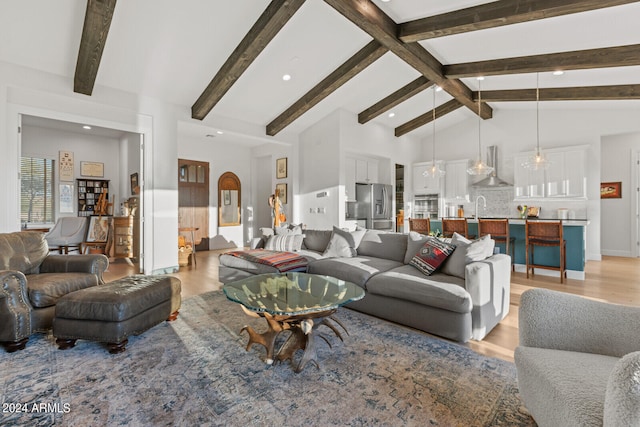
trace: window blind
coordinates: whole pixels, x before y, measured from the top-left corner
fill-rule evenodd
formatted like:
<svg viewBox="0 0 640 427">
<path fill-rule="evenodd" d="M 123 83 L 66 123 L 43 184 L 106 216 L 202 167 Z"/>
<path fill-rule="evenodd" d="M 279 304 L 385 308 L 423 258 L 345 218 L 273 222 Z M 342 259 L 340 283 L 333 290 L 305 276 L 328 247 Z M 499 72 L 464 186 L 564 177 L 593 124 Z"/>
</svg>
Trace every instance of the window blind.
<svg viewBox="0 0 640 427">
<path fill-rule="evenodd" d="M 54 171 L 54 161 L 50 159 L 26 157 L 21 157 L 21 215 L 20 219 L 22 224 L 29 223 L 54 223 L 54 218 L 53 193 Z"/>
</svg>

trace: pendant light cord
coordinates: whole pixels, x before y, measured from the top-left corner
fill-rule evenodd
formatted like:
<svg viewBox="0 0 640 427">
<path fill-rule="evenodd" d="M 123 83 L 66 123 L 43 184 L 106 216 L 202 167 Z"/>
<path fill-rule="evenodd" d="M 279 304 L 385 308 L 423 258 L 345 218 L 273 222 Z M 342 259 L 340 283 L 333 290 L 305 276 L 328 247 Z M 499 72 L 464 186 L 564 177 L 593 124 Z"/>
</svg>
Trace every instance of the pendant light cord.
<svg viewBox="0 0 640 427">
<path fill-rule="evenodd" d="M 540 157 L 540 146 L 539 125 L 539 73 L 536 73 L 536 123 L 537 139 L 537 143 L 536 156 Z"/>
<path fill-rule="evenodd" d="M 481 97 L 481 80 L 478 80 L 478 160 L 481 164 L 482 161 L 481 152 Z"/>
<path fill-rule="evenodd" d="M 435 166 L 435 143 L 436 145 L 435 136 L 435 132 L 436 110 L 436 87 L 434 84 L 433 89 L 433 103 L 432 116 L 433 126 L 432 130 L 433 134 L 432 139 L 433 140 L 432 157 L 433 166 Z"/>
</svg>

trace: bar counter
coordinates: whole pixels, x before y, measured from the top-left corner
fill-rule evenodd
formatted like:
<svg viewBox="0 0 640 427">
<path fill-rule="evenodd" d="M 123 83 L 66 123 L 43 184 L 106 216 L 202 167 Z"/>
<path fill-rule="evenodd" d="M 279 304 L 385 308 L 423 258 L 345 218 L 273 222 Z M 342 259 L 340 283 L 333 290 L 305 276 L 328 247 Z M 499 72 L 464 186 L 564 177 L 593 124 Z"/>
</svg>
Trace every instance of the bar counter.
<svg viewBox="0 0 640 427">
<path fill-rule="evenodd" d="M 586 227 L 590 221 L 586 219 L 569 219 L 563 221 L 563 236 L 566 243 L 566 261 L 567 277 L 575 279 L 584 280 L 584 271 L 586 255 Z M 526 272 L 525 264 L 525 219 L 515 217 L 508 218 L 510 237 L 515 238 L 514 251 L 514 262 L 516 271 Z M 535 251 L 537 264 L 559 265 L 559 247 L 536 247 Z M 467 218 L 469 235 L 478 235 L 477 218 Z M 441 219 L 431 221 L 431 231 L 442 230 Z M 558 219 L 550 218 L 527 218 L 532 221 L 558 221 Z M 536 274 L 559 274 L 556 272 L 545 270 L 537 270 Z M 506 219 L 493 217 L 480 217 L 480 219 Z M 504 245 L 500 243 L 499 248 L 504 253 L 505 249 Z M 455 216 L 450 219 L 460 219 Z"/>
</svg>

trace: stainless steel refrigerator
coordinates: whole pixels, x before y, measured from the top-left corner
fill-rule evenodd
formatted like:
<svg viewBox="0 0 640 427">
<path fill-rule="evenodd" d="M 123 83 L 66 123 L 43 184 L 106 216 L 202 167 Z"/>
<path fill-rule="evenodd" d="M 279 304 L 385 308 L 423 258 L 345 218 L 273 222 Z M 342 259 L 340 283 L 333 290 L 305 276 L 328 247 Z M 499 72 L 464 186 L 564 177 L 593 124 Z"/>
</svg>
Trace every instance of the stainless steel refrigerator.
<svg viewBox="0 0 640 427">
<path fill-rule="evenodd" d="M 392 204 L 393 189 L 391 185 L 383 184 L 356 184 L 356 194 L 358 219 L 366 220 L 366 229 L 385 230 L 394 231 L 394 226 Z"/>
</svg>

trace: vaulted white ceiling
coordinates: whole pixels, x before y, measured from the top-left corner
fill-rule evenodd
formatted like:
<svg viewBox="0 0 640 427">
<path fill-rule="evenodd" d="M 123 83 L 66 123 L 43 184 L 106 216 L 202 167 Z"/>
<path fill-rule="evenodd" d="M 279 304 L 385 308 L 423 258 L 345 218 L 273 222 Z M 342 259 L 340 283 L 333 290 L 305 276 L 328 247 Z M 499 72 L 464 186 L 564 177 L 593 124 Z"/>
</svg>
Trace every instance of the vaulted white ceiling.
<svg viewBox="0 0 640 427">
<path fill-rule="evenodd" d="M 153 97 L 190 108 L 269 3 L 265 0 L 125 0 L 117 3 L 96 81 L 96 87 L 108 87 Z M 264 127 L 372 39 L 322 0 L 307 0 L 210 113 L 211 117 L 228 117 Z M 625 45 L 640 44 L 640 2 L 626 5 L 443 37 L 419 42 L 443 64 Z M 86 0 L 4 0 L 0 6 L 0 60 L 63 76 L 69 78 L 71 91 L 86 6 Z M 298 133 L 337 109 L 342 108 L 357 114 L 419 76 L 418 72 L 391 53 L 387 54 L 292 123 L 285 131 Z M 539 87 L 563 87 L 623 84 L 640 84 L 640 66 L 566 72 L 562 77 L 542 72 Z M 392 0 L 388 2 L 372 1 L 398 23 L 489 2 L 468 0 Z M 373 121 L 389 126 L 391 138 L 394 128 L 433 108 L 432 91 L 425 91 L 393 109 L 395 116 L 381 115 Z M 533 88 L 537 82 L 535 74 L 487 77 L 482 84 L 482 90 Z M 620 108 L 639 101 L 564 101 L 544 103 L 544 108 Z M 469 109 L 461 108 L 438 120 L 438 126 L 446 126 L 475 116 Z M 512 108 L 536 108 L 533 102 L 491 103 L 495 111 Z M 467 78 L 462 81 L 473 90 L 479 88 L 476 79 Z M 430 134 L 428 125 L 411 133 L 419 137 Z M 444 92 L 438 92 L 436 105 L 452 98 Z M 291 81 L 282 81 L 282 74 L 291 74 Z M 202 125 L 212 120 L 208 116 Z"/>
</svg>

